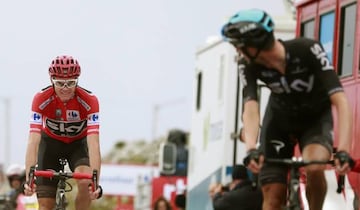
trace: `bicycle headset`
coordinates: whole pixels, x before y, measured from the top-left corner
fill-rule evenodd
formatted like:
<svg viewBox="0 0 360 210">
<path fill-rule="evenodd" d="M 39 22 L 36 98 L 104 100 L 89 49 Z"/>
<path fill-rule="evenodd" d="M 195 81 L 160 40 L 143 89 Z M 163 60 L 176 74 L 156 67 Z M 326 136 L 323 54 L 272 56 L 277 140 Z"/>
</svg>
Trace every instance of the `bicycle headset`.
<svg viewBox="0 0 360 210">
<path fill-rule="evenodd" d="M 274 44 L 275 40 L 273 32 L 274 30 L 274 22 L 272 19 L 265 11 L 257 9 L 250 9 L 248 10 L 242 10 L 238 12 L 230 18 L 228 22 L 223 26 L 221 32 L 223 37 L 225 41 L 229 42 L 235 46 L 235 48 L 240 48 L 244 54 L 246 54 L 252 61 L 257 57 L 261 50 L 266 50 L 271 48 Z M 257 49 L 257 53 L 253 57 L 247 53 L 246 47 L 252 47 Z"/>
</svg>

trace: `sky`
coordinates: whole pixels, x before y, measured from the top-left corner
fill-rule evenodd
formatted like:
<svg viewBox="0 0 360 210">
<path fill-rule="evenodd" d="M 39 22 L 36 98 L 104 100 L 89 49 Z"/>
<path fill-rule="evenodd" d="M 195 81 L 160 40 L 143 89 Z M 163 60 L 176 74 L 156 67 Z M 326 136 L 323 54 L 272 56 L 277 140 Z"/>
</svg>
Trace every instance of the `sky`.
<svg viewBox="0 0 360 210">
<path fill-rule="evenodd" d="M 227 19 L 239 9 L 248 8 L 265 8 L 273 15 L 284 12 L 281 4 L 272 4 L 274 9 L 264 4 L 265 0 L 254 0 L 250 1 L 240 0 L 184 0 L 180 1 L 158 0 L 114 0 L 110 1 L 88 0 L 64 0 L 60 1 L 38 0 L 31 1 L 23 0 L 1 1 L 0 13 L 0 71 L 2 80 L 0 86 L 0 162 L 24 163 L 28 135 L 31 103 L 35 93 L 50 84 L 48 69 L 51 60 L 58 55 L 71 55 L 78 59 L 82 69 L 79 85 L 93 92 L 99 98 L 101 126 L 100 133 L 101 151 L 104 156 L 118 140 L 132 141 L 142 139 L 150 141 L 155 137 L 166 136 L 168 130 L 174 128 L 190 131 L 193 103 L 193 88 L 194 70 L 196 66 L 195 54 L 197 49 L 205 44 L 206 39 L 211 36 L 220 36 L 220 28 Z M 10 106 L 4 105 L 6 100 L 10 100 Z M 158 111 L 154 112 L 156 106 Z"/>
</svg>

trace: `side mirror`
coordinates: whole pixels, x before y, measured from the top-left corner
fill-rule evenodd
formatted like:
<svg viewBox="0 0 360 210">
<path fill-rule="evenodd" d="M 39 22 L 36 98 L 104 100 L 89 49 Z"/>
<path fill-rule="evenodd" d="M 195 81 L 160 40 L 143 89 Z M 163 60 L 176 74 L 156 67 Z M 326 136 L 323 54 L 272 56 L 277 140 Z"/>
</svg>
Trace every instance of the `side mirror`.
<svg viewBox="0 0 360 210">
<path fill-rule="evenodd" d="M 176 161 L 177 149 L 175 144 L 174 143 L 166 142 L 168 143 L 163 143 L 160 145 L 159 160 L 159 165 L 160 173 L 163 175 L 172 175 L 175 173 L 176 169 Z"/>
<path fill-rule="evenodd" d="M 243 127 L 241 127 L 239 133 L 239 140 L 244 143 L 245 143 L 244 139 L 243 136 L 244 138 L 243 133 Z"/>
<path fill-rule="evenodd" d="M 242 127 L 239 131 L 239 133 L 231 133 L 231 138 L 235 140 L 239 139 L 240 141 L 244 143 L 243 133 L 243 129 Z"/>
</svg>

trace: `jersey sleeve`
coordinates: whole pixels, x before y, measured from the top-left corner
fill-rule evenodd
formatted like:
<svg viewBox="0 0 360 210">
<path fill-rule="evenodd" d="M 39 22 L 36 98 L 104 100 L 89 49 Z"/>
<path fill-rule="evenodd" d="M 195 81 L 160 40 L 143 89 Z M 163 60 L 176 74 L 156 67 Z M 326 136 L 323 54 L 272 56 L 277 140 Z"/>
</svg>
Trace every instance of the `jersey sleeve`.
<svg viewBox="0 0 360 210">
<path fill-rule="evenodd" d="M 42 111 L 40 108 L 41 104 L 40 95 L 38 92 L 33 98 L 31 109 L 30 122 L 30 133 L 33 132 L 40 133 L 42 129 L 43 112 Z"/>
<path fill-rule="evenodd" d="M 99 116 L 99 103 L 97 97 L 94 95 L 91 96 L 90 107 L 91 107 L 89 111 L 88 110 L 87 121 L 87 135 L 92 134 L 99 134 L 100 121 Z"/>
<path fill-rule="evenodd" d="M 252 65 L 247 64 L 245 60 L 243 60 L 239 62 L 239 72 L 241 81 L 243 88 L 243 102 L 245 103 L 246 101 L 253 100 L 258 100 L 257 87 L 257 78 L 255 73 L 255 69 L 252 69 Z"/>
<path fill-rule="evenodd" d="M 343 91 L 343 88 L 339 79 L 339 78 L 330 62 L 324 49 L 320 42 L 314 41 L 313 42 L 310 47 L 310 51 L 309 55 L 310 55 L 314 64 L 314 70 L 320 81 L 321 82 L 328 93 L 328 95 L 332 95 L 334 93 L 341 91 Z"/>
</svg>

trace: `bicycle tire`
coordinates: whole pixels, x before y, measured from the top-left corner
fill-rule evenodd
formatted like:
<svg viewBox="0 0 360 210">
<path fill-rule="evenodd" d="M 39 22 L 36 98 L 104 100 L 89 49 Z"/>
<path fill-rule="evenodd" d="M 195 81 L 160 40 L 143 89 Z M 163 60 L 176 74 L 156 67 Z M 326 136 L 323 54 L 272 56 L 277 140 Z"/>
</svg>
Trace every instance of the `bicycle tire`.
<svg viewBox="0 0 360 210">
<path fill-rule="evenodd" d="M 268 158 L 264 161 L 272 164 L 276 164 L 289 166 L 290 173 L 292 173 L 291 170 L 297 171 L 296 175 L 297 174 L 299 173 L 299 169 L 306 166 L 314 164 L 334 164 L 334 160 L 321 161 L 323 160 L 308 161 L 301 159 L 284 159 Z M 288 194 L 286 200 L 287 200 L 287 204 L 280 209 L 284 210 L 303 210 L 303 209 L 300 192 L 300 188 L 296 189 L 296 191 L 292 188 L 291 177 L 290 179 L 287 188 L 288 190 L 292 191 L 292 195 Z M 298 174 L 295 178 L 299 181 L 299 176 Z M 298 181 L 297 185 L 298 184 L 300 184 Z M 296 197 L 291 197 L 294 196 Z"/>
<path fill-rule="evenodd" d="M 56 204 L 55 210 L 66 210 L 66 198 L 64 194 L 61 195 L 60 193 L 57 193 Z"/>
</svg>

